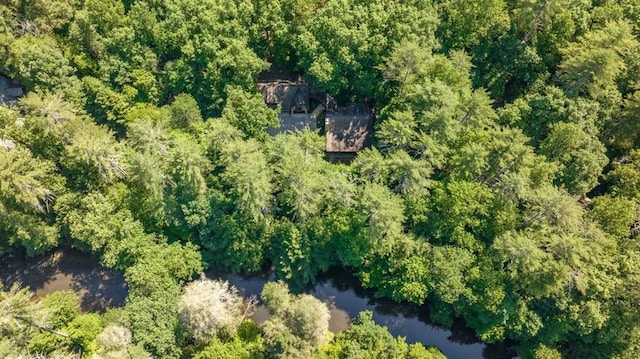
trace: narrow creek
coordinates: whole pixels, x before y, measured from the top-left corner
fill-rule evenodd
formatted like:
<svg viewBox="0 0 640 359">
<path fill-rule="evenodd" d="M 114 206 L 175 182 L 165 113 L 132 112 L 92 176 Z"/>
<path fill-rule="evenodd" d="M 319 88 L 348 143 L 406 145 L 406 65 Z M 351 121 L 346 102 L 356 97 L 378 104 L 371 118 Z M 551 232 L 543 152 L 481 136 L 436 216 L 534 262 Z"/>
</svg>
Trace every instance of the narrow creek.
<svg viewBox="0 0 640 359">
<path fill-rule="evenodd" d="M 438 347 L 449 359 L 461 359 L 505 359 L 514 357 L 513 349 L 501 344 L 487 344 L 480 342 L 461 320 L 455 322 L 450 330 L 429 323 L 425 315 L 426 309 L 418 306 L 374 298 L 371 292 L 362 288 L 351 274 L 342 269 L 335 268 L 317 277 L 317 282 L 306 290 L 327 304 L 331 310 L 330 329 L 334 334 L 347 328 L 349 319 L 355 317 L 360 311 L 371 310 L 376 323 L 386 326 L 393 335 L 406 337 L 408 344 L 417 342 Z M 59 249 L 51 253 L 33 258 L 26 258 L 22 255 L 7 256 L 0 259 L 0 279 L 6 287 L 15 282 L 19 282 L 30 287 L 38 298 L 59 290 L 74 290 L 80 295 L 82 310 L 102 312 L 110 307 L 123 305 L 127 294 L 127 287 L 122 274 L 100 267 L 98 257 L 70 249 Z M 274 280 L 274 275 L 269 275 L 246 277 L 234 274 L 210 272 L 206 273 L 209 278 L 222 278 L 227 280 L 245 296 L 258 295 L 267 281 Z M 252 318 L 260 323 L 268 319 L 269 315 L 264 307 L 258 306 Z"/>
</svg>

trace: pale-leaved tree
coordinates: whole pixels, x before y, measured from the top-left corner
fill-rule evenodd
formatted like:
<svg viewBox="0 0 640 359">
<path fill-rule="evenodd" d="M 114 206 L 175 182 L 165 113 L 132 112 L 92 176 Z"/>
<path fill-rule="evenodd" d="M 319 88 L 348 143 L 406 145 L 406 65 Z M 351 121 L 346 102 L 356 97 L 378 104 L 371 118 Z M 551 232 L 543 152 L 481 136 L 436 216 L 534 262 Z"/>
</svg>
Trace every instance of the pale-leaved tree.
<svg viewBox="0 0 640 359">
<path fill-rule="evenodd" d="M 236 289 L 226 281 L 203 279 L 190 283 L 185 287 L 179 303 L 179 313 L 181 323 L 189 335 L 199 342 L 207 342 L 214 338 L 218 333 L 224 332 L 229 334 L 235 332 L 243 317 L 243 300 Z"/>
</svg>

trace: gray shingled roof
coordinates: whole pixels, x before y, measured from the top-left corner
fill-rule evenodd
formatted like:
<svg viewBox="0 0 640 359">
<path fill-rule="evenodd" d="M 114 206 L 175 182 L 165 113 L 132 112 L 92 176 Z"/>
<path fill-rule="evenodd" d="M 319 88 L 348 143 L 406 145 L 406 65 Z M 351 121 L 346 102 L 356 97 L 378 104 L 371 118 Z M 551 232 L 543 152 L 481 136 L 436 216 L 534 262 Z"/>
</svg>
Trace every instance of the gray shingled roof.
<svg viewBox="0 0 640 359">
<path fill-rule="evenodd" d="M 323 105 L 318 105 L 313 112 L 308 114 L 300 113 L 289 113 L 283 112 L 279 114 L 280 127 L 268 129 L 269 135 L 274 136 L 281 133 L 300 131 L 307 129 L 314 131 L 317 129 L 317 118 L 323 113 L 324 109 Z"/>
<path fill-rule="evenodd" d="M 280 127 L 274 128 L 268 130 L 269 135 L 274 136 L 281 133 L 300 131 L 305 129 L 316 130 L 317 127 L 316 122 L 316 117 L 312 114 L 293 114 L 284 112 L 279 115 Z"/>
</svg>

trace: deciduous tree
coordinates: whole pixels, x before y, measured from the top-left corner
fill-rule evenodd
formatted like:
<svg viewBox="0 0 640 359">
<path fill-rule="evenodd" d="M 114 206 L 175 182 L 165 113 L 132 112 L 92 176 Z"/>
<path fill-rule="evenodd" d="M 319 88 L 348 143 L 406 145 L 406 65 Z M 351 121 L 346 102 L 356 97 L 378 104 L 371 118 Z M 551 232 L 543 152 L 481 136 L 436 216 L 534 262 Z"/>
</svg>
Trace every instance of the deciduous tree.
<svg viewBox="0 0 640 359">
<path fill-rule="evenodd" d="M 241 322 L 243 314 L 242 308 L 243 300 L 235 287 L 231 286 L 225 281 L 217 281 L 206 279 L 201 279 L 188 284 L 185 288 L 178 304 L 181 325 L 185 328 L 188 334 L 196 340 L 206 344 L 221 333 L 233 336 Z"/>
</svg>

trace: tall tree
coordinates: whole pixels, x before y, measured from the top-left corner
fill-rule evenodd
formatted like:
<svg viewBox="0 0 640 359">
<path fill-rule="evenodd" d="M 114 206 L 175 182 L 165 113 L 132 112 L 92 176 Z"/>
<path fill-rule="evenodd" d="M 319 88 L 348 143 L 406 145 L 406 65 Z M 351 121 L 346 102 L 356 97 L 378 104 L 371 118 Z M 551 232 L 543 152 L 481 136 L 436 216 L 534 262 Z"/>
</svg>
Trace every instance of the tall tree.
<svg viewBox="0 0 640 359">
<path fill-rule="evenodd" d="M 610 186 L 610 190 L 612 194 L 637 200 L 640 200 L 640 151 L 634 150 L 629 153 L 628 155 L 613 163 L 613 170 L 606 174 L 606 179 Z"/>
<path fill-rule="evenodd" d="M 74 70 L 60 48 L 55 39 L 49 36 L 23 36 L 9 44 L 8 58 L 0 59 L 2 68 L 29 90 L 37 90 L 45 92 L 70 91 L 78 87 L 79 83 L 74 74 Z"/>
<path fill-rule="evenodd" d="M 29 150 L 19 146 L 12 149 L 0 147 L 0 219 L 0 231 L 3 235 L 3 239 L 0 243 L 0 248 L 4 249 L 8 246 L 19 245 L 24 247 L 29 255 L 45 252 L 57 244 L 59 235 L 57 226 L 52 221 L 53 206 L 57 196 L 63 195 L 64 179 L 58 175 L 54 164 L 48 161 L 34 158 Z"/>
<path fill-rule="evenodd" d="M 583 35 L 575 42 L 570 43 L 561 50 L 563 60 L 559 66 L 559 79 L 567 92 L 573 95 L 585 95 L 597 100 L 606 105 L 612 106 L 619 105 L 621 98 L 616 85 L 616 81 L 626 68 L 625 56 L 639 47 L 638 41 L 632 35 L 630 25 L 623 21 L 607 23 L 603 28 L 591 30 Z"/>
<path fill-rule="evenodd" d="M 230 189 L 235 203 L 237 204 L 239 211 L 254 220 L 258 220 L 262 218 L 270 211 L 272 203 L 272 194 L 273 186 L 271 180 L 272 175 L 268 164 L 258 142 L 252 139 L 247 141 L 236 141 L 229 144 L 223 151 L 221 158 L 221 162 L 224 166 L 224 171 L 220 176 L 226 182 Z"/>
<path fill-rule="evenodd" d="M 126 177 L 127 171 L 121 144 L 116 141 L 112 133 L 105 128 L 85 120 L 78 120 L 73 125 L 73 133 L 67 141 L 61 161 L 65 170 L 74 180 L 74 185 L 78 188 L 93 188 L 115 182 Z"/>
<path fill-rule="evenodd" d="M 559 171 L 556 183 L 566 188 L 569 193 L 576 195 L 584 195 L 596 185 L 603 168 L 609 161 L 605 153 L 605 147 L 598 139 L 584 131 L 578 124 L 558 123 L 551 126 L 551 131 L 549 135 L 541 145 L 540 152 L 559 165 Z"/>
<path fill-rule="evenodd" d="M 277 116 L 277 112 L 267 107 L 261 95 L 244 92 L 240 87 L 229 87 L 226 90 L 228 96 L 226 104 L 222 113 L 222 119 L 233 125 L 243 132 L 247 138 L 251 137 L 263 141 L 267 138 L 267 129 L 278 127 L 279 123 Z"/>
<path fill-rule="evenodd" d="M 34 333 L 32 325 L 44 325 L 43 321 L 46 317 L 46 312 L 42 310 L 41 305 L 32 301 L 32 294 L 28 288 L 20 288 L 19 283 L 14 283 L 7 291 L 0 287 L 0 329 L 0 355 L 7 357 L 18 357 L 24 355 L 29 355 L 27 345 Z"/>
<path fill-rule="evenodd" d="M 426 2 L 403 3 L 395 1 L 390 2 L 380 1 L 371 2 L 340 0 L 327 2 L 300 27 L 300 33 L 294 42 L 301 66 L 309 76 L 311 80 L 342 99 L 374 99 L 381 94 L 379 84 L 381 80 L 379 72 L 375 70 L 392 51 L 394 44 L 410 38 L 429 50 L 437 44 L 433 34 L 438 21 L 432 5 Z"/>
<path fill-rule="evenodd" d="M 469 3 L 462 0 L 448 0 L 441 3 L 439 8 L 441 21 L 438 31 L 439 36 L 445 49 L 468 49 L 476 45 L 486 37 L 490 38 L 498 34 L 507 32 L 510 20 L 506 5 L 504 0 L 485 0 Z"/>
<path fill-rule="evenodd" d="M 153 32 L 158 55 L 164 58 L 163 75 L 164 90 L 167 95 L 182 93 L 189 93 L 197 100 L 206 116 L 220 114 L 227 94 L 225 88 L 229 85 L 235 85 L 247 89 L 254 88 L 256 74 L 266 68 L 267 64 L 256 56 L 248 46 L 249 37 L 248 29 L 241 27 L 242 10 L 236 2 L 220 2 L 212 0 L 200 1 L 172 0 L 162 4 L 158 12 L 162 14 Z"/>
</svg>

